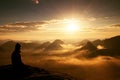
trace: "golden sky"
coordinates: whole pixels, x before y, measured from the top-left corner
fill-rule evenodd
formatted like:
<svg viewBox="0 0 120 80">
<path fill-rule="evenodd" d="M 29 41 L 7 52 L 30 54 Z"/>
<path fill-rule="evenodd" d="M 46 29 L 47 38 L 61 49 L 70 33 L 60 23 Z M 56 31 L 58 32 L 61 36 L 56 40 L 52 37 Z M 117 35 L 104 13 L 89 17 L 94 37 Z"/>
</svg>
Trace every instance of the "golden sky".
<svg viewBox="0 0 120 80">
<path fill-rule="evenodd" d="M 13 1 L 9 0 L 8 1 L 4 0 L 0 0 L 0 39 L 6 39 L 25 40 L 37 40 L 56 39 L 74 39 L 95 38 L 104 38 L 119 35 L 120 33 L 120 1 L 118 0 L 11 0 Z"/>
<path fill-rule="evenodd" d="M 0 27 L 0 38 L 3 39 L 7 39 L 24 40 L 38 40 L 55 39 L 73 39 L 73 40 L 77 39 L 100 38 L 104 38 L 113 36 L 118 35 L 120 34 L 120 25 L 108 25 L 98 26 L 93 23 L 97 20 L 94 18 L 90 18 L 85 20 L 81 19 L 82 20 L 75 18 L 71 18 L 67 19 L 55 20 L 56 19 L 46 21 L 36 22 L 19 22 L 10 24 L 2 25 Z"/>
</svg>

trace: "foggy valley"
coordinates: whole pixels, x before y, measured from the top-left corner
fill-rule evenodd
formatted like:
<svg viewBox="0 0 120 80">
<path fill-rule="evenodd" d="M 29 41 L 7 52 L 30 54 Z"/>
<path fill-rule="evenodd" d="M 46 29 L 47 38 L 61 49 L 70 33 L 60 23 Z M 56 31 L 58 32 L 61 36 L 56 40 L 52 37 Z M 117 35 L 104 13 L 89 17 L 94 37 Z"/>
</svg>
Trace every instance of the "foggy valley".
<svg viewBox="0 0 120 80">
<path fill-rule="evenodd" d="M 39 42 L 27 42 L 19 41 L 22 47 L 21 48 L 22 61 L 27 65 L 29 65 L 40 68 L 43 68 L 49 71 L 63 73 L 71 75 L 73 77 L 78 80 L 119 80 L 120 78 L 120 58 L 119 60 L 120 55 L 120 51 L 119 47 L 120 45 L 119 40 L 120 42 L 120 36 L 115 36 L 115 37 L 103 39 L 103 40 L 98 39 L 93 41 L 86 40 L 80 41 L 79 41 L 76 43 L 66 43 L 59 39 L 53 41 Z M 1 42 L 0 49 L 0 65 L 6 65 L 11 64 L 11 54 L 14 49 L 14 47 L 17 42 L 15 41 L 7 41 L 2 43 Z"/>
</svg>

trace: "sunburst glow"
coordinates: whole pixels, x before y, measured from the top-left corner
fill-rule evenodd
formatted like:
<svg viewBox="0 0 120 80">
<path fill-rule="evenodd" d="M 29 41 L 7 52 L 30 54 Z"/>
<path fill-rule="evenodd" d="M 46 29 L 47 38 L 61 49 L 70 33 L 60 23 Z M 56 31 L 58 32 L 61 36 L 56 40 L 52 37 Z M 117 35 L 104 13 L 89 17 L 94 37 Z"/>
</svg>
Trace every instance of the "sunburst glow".
<svg viewBox="0 0 120 80">
<path fill-rule="evenodd" d="M 67 30 L 72 32 L 77 31 L 78 28 L 77 23 L 73 22 L 72 22 L 68 24 Z"/>
<path fill-rule="evenodd" d="M 67 24 L 66 31 L 72 32 L 76 32 L 79 28 L 79 24 L 78 26 L 79 20 L 75 19 L 70 19 L 66 21 Z"/>
</svg>

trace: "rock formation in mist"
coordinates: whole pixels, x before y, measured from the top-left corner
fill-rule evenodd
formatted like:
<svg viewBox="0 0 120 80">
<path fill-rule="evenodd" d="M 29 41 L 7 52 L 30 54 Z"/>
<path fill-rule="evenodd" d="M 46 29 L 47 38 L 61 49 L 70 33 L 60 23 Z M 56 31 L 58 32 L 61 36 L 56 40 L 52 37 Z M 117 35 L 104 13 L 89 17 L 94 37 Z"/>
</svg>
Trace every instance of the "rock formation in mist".
<svg viewBox="0 0 120 80">
<path fill-rule="evenodd" d="M 76 50 L 77 51 L 85 50 L 89 50 L 90 52 L 95 51 L 97 50 L 96 46 L 93 45 L 92 42 L 88 41 L 90 42 L 88 42 L 84 45 L 83 46 L 83 47 Z"/>
<path fill-rule="evenodd" d="M 39 45 L 36 49 L 44 49 L 50 45 L 51 44 L 48 40 L 47 42 L 45 42 Z"/>
<path fill-rule="evenodd" d="M 47 50 L 57 50 L 62 49 L 61 43 L 62 44 L 63 44 L 65 43 L 61 40 L 58 39 L 56 40 L 49 45 L 49 46 L 44 49 Z"/>
<path fill-rule="evenodd" d="M 103 40 L 103 42 L 104 46 L 108 49 L 111 49 L 120 50 L 120 36 L 116 36 L 108 39 Z"/>
<path fill-rule="evenodd" d="M 92 43 L 97 47 L 98 45 L 102 45 L 102 43 L 103 45 L 102 40 L 98 39 L 96 41 L 95 39 Z"/>
<path fill-rule="evenodd" d="M 79 46 L 88 44 L 86 43 L 91 41 L 88 41 L 90 40 L 85 39 L 86 40 L 82 40 L 78 45 Z"/>
<path fill-rule="evenodd" d="M 120 36 L 114 36 L 116 37 L 109 38 L 102 41 L 103 45 L 105 48 L 106 49 L 103 49 L 97 50 L 87 56 L 91 57 L 102 56 L 108 56 L 115 57 L 119 57 L 120 55 Z"/>
</svg>

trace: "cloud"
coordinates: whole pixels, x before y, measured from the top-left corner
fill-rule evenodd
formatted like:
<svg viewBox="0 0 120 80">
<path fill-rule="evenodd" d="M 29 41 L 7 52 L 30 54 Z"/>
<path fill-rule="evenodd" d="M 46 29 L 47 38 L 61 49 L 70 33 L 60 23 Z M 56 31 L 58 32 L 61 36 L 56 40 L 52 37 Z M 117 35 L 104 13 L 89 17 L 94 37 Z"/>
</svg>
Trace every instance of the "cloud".
<svg viewBox="0 0 120 80">
<path fill-rule="evenodd" d="M 104 26 L 96 27 L 98 26 L 94 27 L 85 27 L 84 29 L 89 31 L 98 32 L 119 32 L 120 30 L 120 24 L 117 24 L 113 25 Z"/>
<path fill-rule="evenodd" d="M 116 25 L 112 25 L 111 27 L 118 28 L 120 28 L 120 24 L 114 24 Z"/>
<path fill-rule="evenodd" d="M 90 22 L 95 21 L 98 19 L 94 17 L 89 17 L 85 20 L 92 21 Z"/>
<path fill-rule="evenodd" d="M 22 32 L 37 31 L 37 30 L 40 31 L 40 30 L 43 31 L 40 29 L 44 29 L 43 32 L 51 33 L 55 32 L 58 33 L 62 33 L 59 31 L 63 31 L 64 27 L 65 28 L 64 26 L 72 22 L 73 21 L 77 23 L 78 24 L 82 23 L 79 19 L 53 19 L 44 21 L 32 22 L 20 22 L 9 24 L 1 25 L 0 28 L 0 34 L 2 33 L 3 35 L 5 31 L 5 33 L 18 32 Z M 94 27 L 89 26 L 85 25 L 87 26 L 84 26 L 84 21 L 83 21 L 83 25 L 81 33 L 85 33 L 100 32 L 119 32 L 120 30 L 120 24 L 111 25 L 105 26 L 99 26 L 101 27 L 93 26 Z M 88 19 L 90 20 L 88 21 L 94 21 L 97 19 L 93 17 L 92 17 Z M 52 28 L 49 28 L 50 27 Z"/>
<path fill-rule="evenodd" d="M 18 22 L 20 23 L 16 23 L 8 24 L 0 26 L 0 30 L 1 34 L 3 32 L 25 32 L 30 31 L 39 30 L 39 28 L 43 26 L 43 25 L 47 23 L 45 22 Z"/>
<path fill-rule="evenodd" d="M 66 20 L 50 19 L 52 20 L 39 21 L 37 22 L 21 22 L 13 23 L 2 25 L 0 25 L 0 34 L 12 33 L 21 32 L 38 31 L 36 30 L 40 31 L 41 29 L 48 30 L 48 28 L 51 24 L 53 26 L 54 25 L 61 24 L 65 24 Z M 54 30 L 56 28 L 55 26 Z"/>
<path fill-rule="evenodd" d="M 66 20 L 61 20 L 53 19 L 51 20 L 44 21 L 32 22 L 20 22 L 8 24 L 2 25 L 0 27 L 0 33 L 6 32 L 10 33 L 8 32 L 24 32 L 31 31 L 40 30 L 41 28 L 41 27 L 51 24 L 62 24 L 66 22 Z"/>
</svg>

